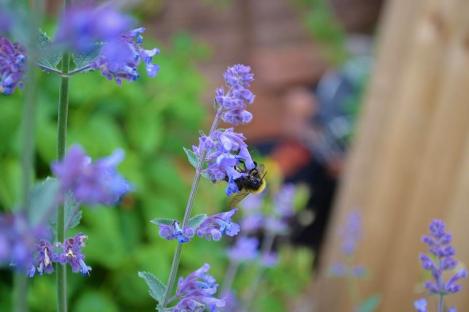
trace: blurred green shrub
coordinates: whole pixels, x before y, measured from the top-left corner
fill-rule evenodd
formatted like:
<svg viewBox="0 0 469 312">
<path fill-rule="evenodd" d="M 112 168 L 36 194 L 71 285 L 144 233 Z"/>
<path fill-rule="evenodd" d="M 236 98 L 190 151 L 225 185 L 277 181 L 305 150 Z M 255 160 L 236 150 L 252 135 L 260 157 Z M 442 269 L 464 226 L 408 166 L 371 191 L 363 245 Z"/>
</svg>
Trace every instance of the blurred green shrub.
<svg viewBox="0 0 469 312">
<path fill-rule="evenodd" d="M 138 271 L 152 271 L 161 279 L 166 281 L 175 244 L 159 238 L 157 228 L 148 221 L 156 217 L 181 218 L 184 209 L 193 172 L 186 160 L 182 147 L 188 147 L 197 142 L 198 133 L 208 113 L 200 100 L 204 85 L 204 80 L 194 63 L 205 56 L 206 49 L 196 44 L 187 35 L 179 35 L 155 60 L 162 68 L 156 79 L 147 79 L 144 74 L 137 82 L 117 86 L 115 82 L 107 81 L 97 73 L 87 73 L 71 78 L 68 144 L 80 143 L 93 158 L 107 155 L 117 148 L 124 148 L 126 157 L 120 168 L 122 174 L 132 182 L 134 189 L 116 208 L 96 207 L 85 209 L 82 222 L 74 231 L 87 233 L 89 240 L 84 250 L 88 264 L 92 267 L 91 275 L 87 277 L 69 274 L 70 309 L 77 312 L 154 311 L 154 303 L 148 294 L 146 285 L 137 275 Z M 0 103 L 0 211 L 9 211 L 19 197 L 20 175 L 20 154 L 19 145 L 22 92 L 17 92 L 11 97 L 2 96 Z M 50 163 L 56 158 L 56 121 L 59 78 L 41 72 L 36 139 L 37 148 L 36 171 L 38 180 L 50 175 Z M 212 271 L 218 280 L 222 279 L 227 262 L 224 253 L 225 244 L 196 239 L 184 250 L 180 274 L 184 275 L 206 262 L 211 264 Z M 28 300 L 32 312 L 44 312 L 55 311 L 56 300 L 55 275 L 32 278 Z M 288 288 L 290 293 L 304 283 L 304 266 L 288 265 L 288 259 L 283 266 L 270 272 L 268 280 L 275 283 L 265 295 L 270 300 Z M 219 210 L 224 197 L 224 186 L 202 181 L 194 212 L 214 213 Z M 12 275 L 6 268 L 0 271 L 0 311 L 10 311 Z M 292 257 L 304 259 L 301 253 Z M 281 305 L 276 311 L 287 311 Z"/>
</svg>

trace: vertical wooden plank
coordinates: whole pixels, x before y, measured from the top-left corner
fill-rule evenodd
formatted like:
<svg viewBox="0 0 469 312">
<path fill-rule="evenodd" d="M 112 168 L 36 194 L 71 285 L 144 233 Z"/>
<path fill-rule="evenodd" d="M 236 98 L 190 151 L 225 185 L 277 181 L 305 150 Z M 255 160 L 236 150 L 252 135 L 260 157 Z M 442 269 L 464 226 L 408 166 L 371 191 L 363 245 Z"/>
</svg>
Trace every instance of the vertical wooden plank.
<svg viewBox="0 0 469 312">
<path fill-rule="evenodd" d="M 326 275 L 327 267 L 336 261 L 339 243 L 335 235 L 336 229 L 343 221 L 344 217 L 350 209 L 357 207 L 365 208 L 365 198 L 371 186 L 373 168 L 379 166 L 377 152 L 381 150 L 384 143 L 383 138 L 390 121 L 390 117 L 396 108 L 394 104 L 395 93 L 400 80 L 401 74 L 406 65 L 405 61 L 408 54 L 416 19 L 422 0 L 411 1 L 403 0 L 394 0 L 387 3 L 380 29 L 380 38 L 378 44 L 377 58 L 370 86 L 367 92 L 366 99 L 355 142 L 349 155 L 347 166 L 343 179 L 336 206 L 336 212 L 328 235 L 327 242 L 321 261 L 322 270 L 317 278 L 313 290 L 317 295 L 317 311 L 345 311 L 341 309 L 347 305 L 348 296 L 347 291 L 341 282 L 328 279 Z"/>
<path fill-rule="evenodd" d="M 385 298 L 383 311 L 395 311 L 395 302 L 407 302 L 407 308 L 411 307 L 412 299 L 417 297 L 412 291 L 421 271 L 417 259 L 418 250 L 424 250 L 424 246 L 420 241 L 421 234 L 427 231 L 428 225 L 433 218 L 454 218 L 456 211 L 451 210 L 451 202 L 459 189 L 461 165 L 464 161 L 465 153 L 465 144 L 469 131 L 469 57 L 466 43 L 469 33 L 467 18 L 469 6 L 466 0 L 449 0 L 444 3 L 447 15 L 442 18 L 440 27 L 445 28 L 445 35 L 449 42 L 444 61 L 444 72 L 441 78 L 441 93 L 437 100 L 437 107 L 427 134 L 425 138 L 425 146 L 421 154 L 415 181 L 411 188 L 411 199 L 406 210 L 402 212 L 400 221 L 396 225 L 401 225 L 400 230 L 393 235 L 395 249 L 391 253 L 387 267 L 387 273 L 383 278 Z M 451 225 L 452 229 L 465 226 L 464 222 Z M 462 245 L 463 250 L 469 248 Z M 401 310 L 406 308 L 402 305 Z"/>
</svg>

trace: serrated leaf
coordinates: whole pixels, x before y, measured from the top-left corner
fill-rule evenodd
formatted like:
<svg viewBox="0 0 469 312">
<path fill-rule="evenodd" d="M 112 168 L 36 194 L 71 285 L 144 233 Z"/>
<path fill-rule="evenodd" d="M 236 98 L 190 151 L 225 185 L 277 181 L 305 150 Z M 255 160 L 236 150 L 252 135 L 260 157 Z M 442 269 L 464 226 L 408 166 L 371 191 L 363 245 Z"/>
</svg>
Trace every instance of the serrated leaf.
<svg viewBox="0 0 469 312">
<path fill-rule="evenodd" d="M 197 168 L 198 160 L 198 158 L 196 154 L 191 150 L 184 147 L 183 148 L 185 153 L 190 164 L 195 168 Z"/>
<path fill-rule="evenodd" d="M 33 187 L 30 193 L 30 199 L 31 206 L 29 214 L 30 222 L 36 225 L 42 222 L 46 222 L 49 218 L 54 212 L 57 204 L 57 198 L 59 190 L 59 184 L 56 178 L 46 178 L 45 180 L 33 186 Z"/>
<path fill-rule="evenodd" d="M 156 225 L 162 225 L 160 224 L 167 225 L 171 225 L 177 220 L 166 218 L 156 218 L 150 221 L 150 222 Z"/>
<path fill-rule="evenodd" d="M 198 228 L 204 221 L 207 217 L 207 214 L 199 214 L 201 215 L 197 215 L 191 218 L 190 219 L 188 222 L 188 226 L 194 229 Z"/>
<path fill-rule="evenodd" d="M 378 295 L 377 294 L 369 297 L 363 302 L 359 305 L 358 312 L 372 312 L 376 310 L 379 305 L 381 299 L 380 295 Z"/>
<path fill-rule="evenodd" d="M 138 272 L 138 276 L 145 280 L 146 283 L 149 288 L 149 292 L 150 296 L 159 302 L 161 302 L 162 301 L 166 290 L 166 286 L 155 276 L 151 273 L 147 272 Z"/>
<path fill-rule="evenodd" d="M 84 53 L 74 53 L 73 55 L 73 59 L 75 66 L 75 68 L 80 68 L 84 67 L 94 60 L 99 55 L 102 45 L 98 43 L 95 43 L 92 48 L 88 51 Z"/>
<path fill-rule="evenodd" d="M 42 32 L 39 32 L 37 40 L 38 52 L 38 63 L 44 66 L 56 69 L 58 64 L 61 60 L 64 52 L 63 47 L 55 43 L 51 42 L 46 34 Z"/>
<path fill-rule="evenodd" d="M 82 217 L 82 212 L 80 208 L 78 207 L 80 206 L 79 202 L 74 199 L 71 195 L 68 195 L 65 202 L 65 230 L 67 230 L 71 229 L 75 227 L 79 224 Z"/>
</svg>

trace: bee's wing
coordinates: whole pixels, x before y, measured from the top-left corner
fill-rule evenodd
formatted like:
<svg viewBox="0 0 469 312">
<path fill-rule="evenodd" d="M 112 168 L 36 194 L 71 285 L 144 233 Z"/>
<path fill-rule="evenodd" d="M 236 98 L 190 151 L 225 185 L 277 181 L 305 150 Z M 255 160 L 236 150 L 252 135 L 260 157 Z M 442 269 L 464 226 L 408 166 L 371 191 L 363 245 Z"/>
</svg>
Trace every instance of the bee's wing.
<svg viewBox="0 0 469 312">
<path fill-rule="evenodd" d="M 229 198 L 229 202 L 228 202 L 230 210 L 232 208 L 237 208 L 238 204 L 245 198 L 250 194 L 250 192 L 246 190 L 241 190 L 240 192 L 236 193 Z"/>
</svg>

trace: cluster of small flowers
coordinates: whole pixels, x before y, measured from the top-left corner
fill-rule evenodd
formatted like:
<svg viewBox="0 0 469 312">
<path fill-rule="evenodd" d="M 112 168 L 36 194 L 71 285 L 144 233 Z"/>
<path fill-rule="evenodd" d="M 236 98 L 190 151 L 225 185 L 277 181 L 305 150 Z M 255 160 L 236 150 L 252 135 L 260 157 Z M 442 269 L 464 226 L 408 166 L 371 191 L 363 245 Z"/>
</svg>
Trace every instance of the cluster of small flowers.
<svg viewBox="0 0 469 312">
<path fill-rule="evenodd" d="M 208 240 L 212 240 L 219 241 L 223 235 L 231 236 L 232 237 L 237 235 L 240 229 L 238 224 L 234 223 L 231 219 L 236 212 L 236 208 L 232 210 L 212 215 L 205 218 L 202 223 L 194 228 L 189 226 L 187 226 L 182 229 L 178 221 L 174 220 L 168 224 L 158 223 L 160 236 L 168 240 L 177 239 L 179 243 L 186 243 L 190 241 L 197 232 L 198 237 L 202 237 Z"/>
<path fill-rule="evenodd" d="M 53 263 L 70 264 L 73 272 L 80 272 L 87 275 L 91 268 L 85 264 L 81 249 L 84 245 L 86 237 L 84 234 L 79 234 L 62 242 L 51 243 L 50 233 L 42 223 L 34 225 L 21 215 L 0 215 L 0 263 L 8 263 L 25 272 L 31 277 L 36 274 L 53 273 Z M 57 195 L 57 199 L 51 204 L 55 207 L 57 202 L 63 202 L 66 194 L 71 194 L 78 203 L 91 205 L 102 204 L 109 205 L 114 204 L 126 193 L 130 190 L 130 185 L 123 177 L 118 174 L 116 167 L 123 157 L 123 153 L 119 150 L 109 157 L 92 162 L 80 146 L 76 145 L 71 147 L 63 160 L 52 165 L 52 170 L 60 183 L 60 191 Z"/>
<path fill-rule="evenodd" d="M 18 87 L 22 87 L 22 78 L 24 74 L 26 67 L 26 57 L 24 49 L 17 43 L 13 43 L 6 38 L 0 35 L 0 93 L 7 95 L 11 94 Z"/>
<path fill-rule="evenodd" d="M 198 311 L 219 311 L 219 308 L 223 308 L 225 304 L 224 300 L 215 298 L 216 292 L 217 294 L 218 285 L 215 279 L 207 273 L 210 267 L 208 264 L 204 264 L 201 268 L 193 272 L 184 278 L 180 278 L 177 286 L 176 297 L 179 301 L 175 306 L 166 310 L 167 311 L 175 312 Z"/>
<path fill-rule="evenodd" d="M 247 175 L 247 171 L 251 170 L 255 168 L 255 164 L 247 148 L 244 135 L 237 133 L 231 128 L 227 129 L 216 129 L 208 135 L 201 135 L 198 146 L 193 146 L 193 150 L 199 159 L 203 159 L 203 163 L 207 165 L 203 170 L 203 174 L 209 178 L 212 182 L 227 181 L 228 185 L 226 191 L 228 196 L 240 191 L 235 181 L 241 177 Z M 252 114 L 246 110 L 248 104 L 252 103 L 254 99 L 254 95 L 248 88 L 254 79 L 250 67 L 238 64 L 228 68 L 224 75 L 225 82 L 229 89 L 226 93 L 222 87 L 216 90 L 215 102 L 217 106 L 217 113 L 216 118 L 220 117 L 226 122 L 236 126 L 241 123 L 246 123 L 250 122 L 252 118 Z"/>
<path fill-rule="evenodd" d="M 65 11 L 61 17 L 53 44 L 66 48 L 75 55 L 83 54 L 87 55 L 91 54 L 93 49 L 99 49 L 97 56 L 87 64 L 78 70 L 99 70 L 109 80 L 113 79 L 119 84 L 124 80 L 133 81 L 139 78 L 137 69 L 142 61 L 145 65 L 148 76 L 155 77 L 159 70 L 159 66 L 152 63 L 153 57 L 159 53 L 158 49 L 145 50 L 142 46 L 144 28 L 138 28 L 131 30 L 132 20 L 127 16 L 119 12 L 112 5 L 106 5 L 96 8 L 81 6 L 73 7 Z M 24 48 L 0 35 L 0 93 L 9 95 L 18 87 L 22 87 L 22 81 L 26 68 L 26 52 Z"/>
<path fill-rule="evenodd" d="M 124 154 L 122 150 L 115 151 L 112 155 L 93 162 L 80 146 L 74 144 L 65 156 L 61 161 L 53 163 L 52 167 L 52 171 L 59 180 L 63 194 L 71 192 L 76 200 L 82 204 L 93 205 L 101 204 L 110 205 L 115 204 L 123 195 L 131 190 L 129 183 L 117 172 L 116 166 L 123 160 Z"/>
<path fill-rule="evenodd" d="M 423 268 L 431 273 L 433 280 L 425 281 L 425 287 L 428 291 L 430 295 L 437 295 L 442 301 L 444 296 L 456 293 L 461 290 L 461 286 L 456 283 L 461 279 L 468 276 L 466 269 L 460 269 L 454 272 L 459 262 L 454 258 L 455 254 L 455 249 L 451 246 L 452 236 L 445 231 L 445 225 L 443 221 L 439 220 L 433 220 L 429 227 L 430 235 L 423 236 L 422 240 L 429 248 L 430 255 L 420 253 L 420 260 Z M 427 312 L 427 301 L 423 298 L 416 301 L 413 305 L 418 312 Z M 446 283 L 443 276 L 444 272 L 450 272 L 453 274 Z M 448 312 L 457 312 L 455 307 L 448 309 Z"/>
<path fill-rule="evenodd" d="M 81 250 L 85 245 L 86 235 L 80 233 L 72 237 L 65 240 L 65 242 L 52 244 L 46 240 L 41 240 L 37 243 L 34 257 L 34 261 L 28 272 L 29 277 L 33 277 L 36 273 L 40 275 L 53 273 L 54 269 L 53 263 L 68 264 L 71 266 L 73 272 L 75 273 L 79 272 L 84 275 L 88 275 L 91 269 L 84 261 L 85 257 Z"/>
<path fill-rule="evenodd" d="M 360 278 L 366 276 L 366 270 L 363 266 L 353 263 L 353 257 L 355 253 L 362 234 L 362 218 L 359 212 L 353 211 L 347 215 L 345 223 L 340 230 L 339 233 L 341 240 L 341 249 L 342 259 L 338 262 L 332 265 L 329 269 L 330 274 L 335 277 L 356 278 Z"/>
</svg>

